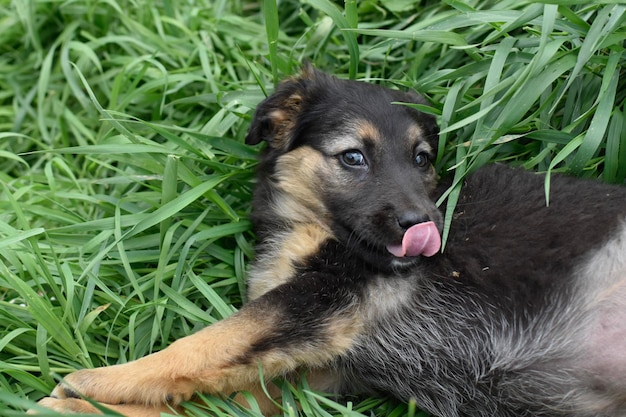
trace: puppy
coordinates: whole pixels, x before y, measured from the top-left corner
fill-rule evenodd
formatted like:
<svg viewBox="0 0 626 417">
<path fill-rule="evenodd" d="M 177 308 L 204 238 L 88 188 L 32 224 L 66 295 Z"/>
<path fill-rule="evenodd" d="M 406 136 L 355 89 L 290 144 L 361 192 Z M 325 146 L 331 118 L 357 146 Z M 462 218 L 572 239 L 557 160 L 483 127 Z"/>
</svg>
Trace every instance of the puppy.
<svg viewBox="0 0 626 417">
<path fill-rule="evenodd" d="M 420 407 L 440 417 L 478 416 L 626 416 L 626 188 L 557 176 L 551 178 L 550 205 L 546 207 L 542 176 L 497 165 L 478 170 L 466 178 L 454 213 L 445 251 L 440 250 L 444 216 L 434 202 L 450 184 L 439 185 L 431 162 L 437 153 L 438 132 L 434 119 L 410 106 L 396 103 L 424 103 L 417 95 L 332 77 L 306 66 L 299 77 L 287 80 L 257 108 L 247 139 L 248 144 L 268 143 L 261 157 L 252 215 L 258 237 L 257 258 L 249 274 L 250 302 L 231 317 L 172 344 L 169 348 L 130 363 L 72 373 L 41 404 L 60 411 L 95 411 L 81 394 L 129 416 L 156 415 L 192 398 L 196 392 L 215 394 L 247 390 L 256 395 L 267 415 L 272 413 L 272 402 L 262 393 L 258 367 L 268 379 L 307 370 L 311 386 L 331 392 L 393 395 L 402 400 L 414 399 Z"/>
</svg>

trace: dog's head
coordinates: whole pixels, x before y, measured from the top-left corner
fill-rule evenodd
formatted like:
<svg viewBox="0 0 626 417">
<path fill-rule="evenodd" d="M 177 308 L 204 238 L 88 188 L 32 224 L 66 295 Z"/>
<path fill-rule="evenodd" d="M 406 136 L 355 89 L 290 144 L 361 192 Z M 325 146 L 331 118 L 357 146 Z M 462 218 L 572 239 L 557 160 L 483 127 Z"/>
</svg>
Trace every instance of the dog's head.
<svg viewBox="0 0 626 417">
<path fill-rule="evenodd" d="M 379 267 L 410 265 L 418 260 L 420 255 L 430 256 L 439 249 L 438 242 L 442 221 L 440 212 L 431 198 L 436 182 L 436 174 L 431 162 L 436 155 L 438 130 L 433 117 L 408 106 L 394 103 L 424 103 L 422 98 L 413 93 L 405 93 L 361 82 L 342 80 L 317 71 L 307 65 L 300 76 L 283 82 L 274 93 L 258 106 L 246 142 L 253 145 L 266 140 L 268 144 L 262 158 L 253 216 L 259 229 L 268 229 L 279 223 L 316 223 L 325 228 L 352 253 Z M 271 230 L 260 230 L 262 240 Z"/>
</svg>

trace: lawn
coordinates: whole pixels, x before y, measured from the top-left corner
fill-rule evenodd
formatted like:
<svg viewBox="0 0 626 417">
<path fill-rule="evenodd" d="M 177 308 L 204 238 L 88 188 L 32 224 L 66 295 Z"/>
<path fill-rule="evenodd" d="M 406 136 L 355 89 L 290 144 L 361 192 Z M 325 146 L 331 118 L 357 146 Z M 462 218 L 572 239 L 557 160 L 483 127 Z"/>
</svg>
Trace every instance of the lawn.
<svg viewBox="0 0 626 417">
<path fill-rule="evenodd" d="M 311 0 L 303 1 L 179 0 L 7 0 L 0 2 L 0 416 L 17 416 L 52 389 L 61 376 L 76 369 L 130 361 L 167 346 L 171 341 L 230 315 L 245 301 L 245 268 L 253 257 L 254 236 L 247 218 L 257 151 L 242 144 L 254 108 L 281 78 L 294 74 L 305 60 L 334 75 L 418 91 L 432 104 L 421 109 L 436 115 L 442 128 L 436 169 L 459 180 L 466 173 L 492 160 L 522 166 L 534 171 L 561 172 L 623 184 L 626 177 L 626 126 L 624 122 L 626 91 L 626 6 L 610 1 L 583 2 L 563 0 L 551 2 L 450 0 L 440 1 Z M 284 414 L 310 416 L 385 416 L 424 415 L 413 406 L 382 398 L 346 398 L 336 403 L 302 385 L 284 387 Z M 190 415 L 259 415 L 217 398 L 208 398 L 206 410 L 190 404 Z M 441 204 L 455 204 L 454 187 Z"/>
</svg>

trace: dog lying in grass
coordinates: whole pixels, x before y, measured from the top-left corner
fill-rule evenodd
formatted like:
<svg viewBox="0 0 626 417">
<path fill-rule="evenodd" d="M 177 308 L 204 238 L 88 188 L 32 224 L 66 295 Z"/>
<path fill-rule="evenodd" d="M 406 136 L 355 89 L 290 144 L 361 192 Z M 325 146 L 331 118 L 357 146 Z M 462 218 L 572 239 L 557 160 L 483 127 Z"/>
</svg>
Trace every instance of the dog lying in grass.
<svg viewBox="0 0 626 417">
<path fill-rule="evenodd" d="M 438 416 L 626 416 L 626 188 L 558 176 L 551 178 L 550 205 L 546 206 L 542 176 L 498 165 L 482 168 L 466 178 L 454 213 L 445 251 L 440 251 L 443 215 L 434 202 L 450 184 L 439 184 L 431 162 L 437 153 L 438 131 L 433 118 L 409 106 L 391 103 L 423 103 L 419 96 L 359 82 L 340 80 L 305 66 L 301 76 L 287 80 L 257 108 L 246 143 L 268 142 L 261 158 L 252 216 L 258 236 L 257 258 L 249 273 L 250 302 L 233 316 L 172 344 L 166 349 L 130 363 L 72 373 L 40 404 L 61 411 L 96 411 L 84 395 L 128 416 L 156 415 L 194 397 L 194 392 L 230 394 L 244 389 L 255 394 L 266 414 L 272 414 L 272 402 L 263 393 L 259 379 L 259 365 L 267 378 L 295 375 L 306 368 L 310 386 L 330 392 L 392 395 L 404 401 L 414 399 L 420 407 Z"/>
</svg>

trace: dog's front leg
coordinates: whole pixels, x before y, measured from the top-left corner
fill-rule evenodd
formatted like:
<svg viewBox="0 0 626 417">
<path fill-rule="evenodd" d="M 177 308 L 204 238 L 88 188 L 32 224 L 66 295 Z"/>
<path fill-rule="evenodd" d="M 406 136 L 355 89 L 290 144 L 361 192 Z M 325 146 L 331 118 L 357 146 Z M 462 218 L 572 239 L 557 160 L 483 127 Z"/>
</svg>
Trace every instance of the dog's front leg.
<svg viewBox="0 0 626 417">
<path fill-rule="evenodd" d="M 347 350 L 362 326 L 357 314 L 358 296 L 345 286 L 316 275 L 281 285 L 243 308 L 231 317 L 175 342 L 164 350 L 126 364 L 78 371 L 69 375 L 56 387 L 51 396 L 58 399 L 78 397 L 78 393 L 107 404 L 137 404 L 150 406 L 175 405 L 192 397 L 195 392 L 229 394 L 235 391 L 248 389 L 259 383 L 259 365 L 263 367 L 266 376 L 273 377 L 289 372 L 300 366 L 322 367 Z"/>
</svg>

